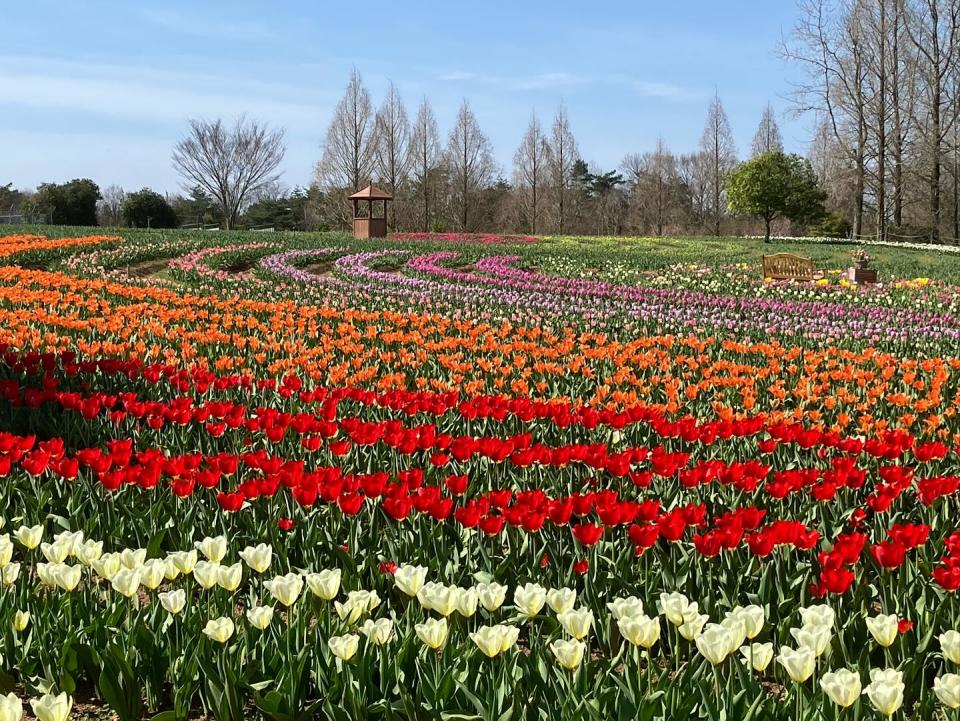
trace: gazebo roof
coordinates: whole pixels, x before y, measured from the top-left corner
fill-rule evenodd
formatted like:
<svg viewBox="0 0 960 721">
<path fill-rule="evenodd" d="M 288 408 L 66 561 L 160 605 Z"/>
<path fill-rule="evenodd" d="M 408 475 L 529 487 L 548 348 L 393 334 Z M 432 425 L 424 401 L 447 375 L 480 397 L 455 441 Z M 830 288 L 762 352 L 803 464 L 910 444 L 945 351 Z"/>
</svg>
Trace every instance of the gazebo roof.
<svg viewBox="0 0 960 721">
<path fill-rule="evenodd" d="M 368 185 L 367 187 L 348 197 L 351 199 L 386 200 L 393 200 L 392 195 L 372 185 Z"/>
</svg>

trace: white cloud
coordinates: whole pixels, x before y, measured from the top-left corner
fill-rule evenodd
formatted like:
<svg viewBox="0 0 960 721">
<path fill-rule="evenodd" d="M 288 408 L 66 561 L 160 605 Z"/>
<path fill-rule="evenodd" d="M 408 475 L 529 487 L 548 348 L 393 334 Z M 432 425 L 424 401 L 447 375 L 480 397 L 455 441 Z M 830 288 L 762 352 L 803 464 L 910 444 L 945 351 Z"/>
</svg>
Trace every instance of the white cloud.
<svg viewBox="0 0 960 721">
<path fill-rule="evenodd" d="M 305 131 L 316 130 L 330 110 L 333 100 L 329 95 L 319 95 L 315 89 L 193 71 L 159 70 L 150 68 L 76 62 L 53 61 L 13 56 L 0 58 L 0 94 L 8 105 L 89 113 L 106 117 L 164 122 L 181 122 L 189 117 L 236 116 L 246 113 L 291 129 Z"/>
</svg>

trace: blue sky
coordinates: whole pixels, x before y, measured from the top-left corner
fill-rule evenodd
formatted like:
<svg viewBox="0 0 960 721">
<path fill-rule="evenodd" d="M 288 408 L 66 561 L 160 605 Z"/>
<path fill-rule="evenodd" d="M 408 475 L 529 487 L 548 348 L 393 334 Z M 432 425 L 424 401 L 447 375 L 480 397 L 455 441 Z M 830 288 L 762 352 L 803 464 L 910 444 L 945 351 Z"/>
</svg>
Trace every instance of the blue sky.
<svg viewBox="0 0 960 721">
<path fill-rule="evenodd" d="M 430 98 L 445 136 L 462 97 L 469 99 L 507 177 L 513 153 L 533 111 L 548 123 L 558 103 L 565 102 L 583 157 L 603 169 L 618 166 L 625 153 L 649 151 L 660 134 L 675 153 L 694 150 L 699 140 L 709 99 L 717 88 L 728 112 L 741 156 L 746 153 L 765 104 L 773 102 L 788 150 L 804 152 L 810 133 L 809 122 L 788 117 L 791 69 L 775 55 L 779 39 L 794 23 L 795 5 L 789 0 L 689 0 L 588 3 L 559 1 L 411 2 L 208 1 L 33 0 L 4 8 L 0 60 L 0 184 L 11 181 L 20 188 L 87 175 L 100 184 L 178 192 L 180 183 L 170 164 L 170 150 L 191 117 L 235 117 L 242 112 L 288 129 L 283 184 L 308 184 L 332 110 L 341 95 L 352 66 L 358 67 L 377 105 L 389 80 L 394 80 L 412 115 L 424 94 Z"/>
</svg>

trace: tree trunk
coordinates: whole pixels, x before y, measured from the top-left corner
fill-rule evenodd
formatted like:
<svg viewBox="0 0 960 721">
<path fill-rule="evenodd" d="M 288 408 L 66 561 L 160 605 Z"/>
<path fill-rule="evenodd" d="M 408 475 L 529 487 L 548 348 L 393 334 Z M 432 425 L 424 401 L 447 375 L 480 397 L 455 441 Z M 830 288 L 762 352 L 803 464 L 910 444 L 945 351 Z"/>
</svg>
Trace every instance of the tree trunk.
<svg viewBox="0 0 960 721">
<path fill-rule="evenodd" d="M 766 229 L 765 234 L 764 243 L 769 243 L 771 234 L 771 218 L 765 218 L 765 227 Z"/>
</svg>

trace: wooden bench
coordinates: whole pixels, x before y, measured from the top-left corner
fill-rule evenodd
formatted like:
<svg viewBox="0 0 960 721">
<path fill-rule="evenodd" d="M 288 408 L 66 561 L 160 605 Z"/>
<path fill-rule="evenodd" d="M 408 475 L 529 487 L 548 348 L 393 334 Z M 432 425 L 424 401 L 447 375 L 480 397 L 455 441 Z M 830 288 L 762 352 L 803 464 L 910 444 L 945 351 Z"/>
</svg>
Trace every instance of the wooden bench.
<svg viewBox="0 0 960 721">
<path fill-rule="evenodd" d="M 778 253 L 770 255 L 763 255 L 762 260 L 763 279 L 813 281 L 816 277 L 814 271 L 812 259 L 803 257 L 788 253 Z"/>
</svg>

